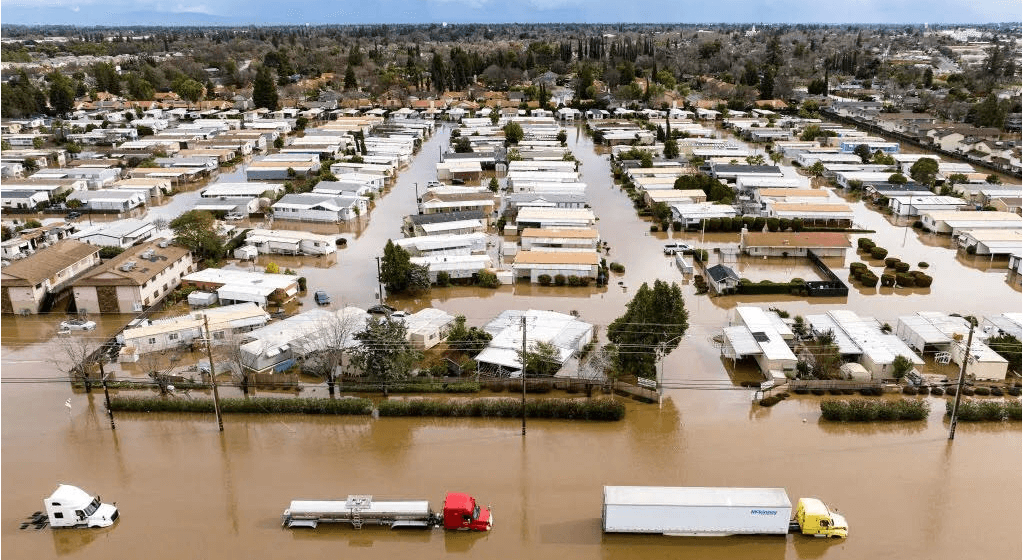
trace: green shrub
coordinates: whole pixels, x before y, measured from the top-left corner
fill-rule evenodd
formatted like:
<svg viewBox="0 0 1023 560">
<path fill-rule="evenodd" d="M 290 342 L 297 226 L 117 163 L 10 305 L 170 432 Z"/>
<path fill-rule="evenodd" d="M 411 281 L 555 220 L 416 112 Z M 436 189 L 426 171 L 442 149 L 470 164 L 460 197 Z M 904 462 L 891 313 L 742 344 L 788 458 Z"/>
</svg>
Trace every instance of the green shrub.
<svg viewBox="0 0 1023 560">
<path fill-rule="evenodd" d="M 975 394 L 979 396 L 987 396 L 991 394 L 991 392 L 990 388 L 982 386 L 974 388 Z"/>
<path fill-rule="evenodd" d="M 859 278 L 860 282 L 866 287 L 875 287 L 878 283 L 878 276 L 872 272 L 868 271 L 860 275 Z"/>
<path fill-rule="evenodd" d="M 931 286 L 933 279 L 930 275 L 925 274 L 917 270 L 914 274 L 914 279 L 917 287 L 926 288 Z"/>
<path fill-rule="evenodd" d="M 650 227 L 650 232 L 657 232 L 658 230 L 658 225 L 654 224 L 651 224 Z"/>
<path fill-rule="evenodd" d="M 903 273 L 908 272 L 910 268 L 910 264 L 905 262 L 900 261 L 893 267 L 897 273 Z"/>
<path fill-rule="evenodd" d="M 865 251 L 869 251 L 875 247 L 875 243 L 871 239 L 867 238 L 857 238 L 857 245 L 859 249 Z"/>
<path fill-rule="evenodd" d="M 778 396 L 769 396 L 771 397 L 766 397 L 760 400 L 759 402 L 760 406 L 769 407 L 773 406 L 782 400 L 782 397 Z"/>
<path fill-rule="evenodd" d="M 547 274 L 542 274 L 537 277 L 537 280 L 540 285 L 547 286 L 551 284 L 552 280 L 551 276 Z"/>
<path fill-rule="evenodd" d="M 779 218 L 767 218 L 766 223 L 767 227 L 770 232 L 775 232 L 779 231 Z"/>
<path fill-rule="evenodd" d="M 682 231 L 683 227 L 681 221 L 676 220 L 672 222 L 672 229 L 675 231 Z"/>
<path fill-rule="evenodd" d="M 929 267 L 929 263 L 922 261 L 920 262 L 919 262 L 917 266 L 922 269 L 928 268 Z"/>
<path fill-rule="evenodd" d="M 499 287 L 500 283 L 496 273 L 492 271 L 484 269 L 482 269 L 477 273 L 476 282 L 480 287 L 495 289 Z"/>
<path fill-rule="evenodd" d="M 917 220 L 913 222 L 912 227 L 915 229 L 922 229 L 924 225 L 922 221 L 921 220 Z"/>
<path fill-rule="evenodd" d="M 355 398 L 329 399 L 323 398 L 275 398 L 256 397 L 252 398 L 220 398 L 220 408 L 223 413 L 289 413 L 351 415 L 369 415 L 372 411 L 372 403 L 369 399 Z M 120 412 L 179 412 L 214 413 L 214 402 L 208 399 L 186 399 L 155 397 L 126 397 L 116 396 L 111 398 L 110 405 L 112 410 Z"/>
<path fill-rule="evenodd" d="M 870 249 L 871 257 L 875 259 L 883 259 L 889 254 L 886 248 L 876 246 Z"/>
<path fill-rule="evenodd" d="M 554 277 L 554 284 L 557 286 L 564 286 L 566 283 L 566 276 L 562 274 L 556 274 Z"/>
<path fill-rule="evenodd" d="M 902 390 L 903 394 L 910 395 L 916 395 L 918 394 L 918 390 L 915 386 L 908 385 L 902 388 L 904 389 Z"/>
<path fill-rule="evenodd" d="M 1021 420 L 1021 404 L 1019 400 L 1001 401 L 992 400 L 978 401 L 971 399 L 964 399 L 960 402 L 957 414 L 957 420 L 968 421 L 1001 421 L 1005 420 L 1016 421 Z M 949 399 L 946 403 L 946 416 L 950 416 L 955 402 Z"/>
<path fill-rule="evenodd" d="M 487 398 L 483 399 L 457 400 L 416 399 L 385 401 L 380 403 L 378 410 L 381 417 L 415 416 L 436 417 L 473 417 L 516 418 L 522 416 L 522 401 L 514 398 Z M 584 399 L 552 399 L 542 398 L 527 401 L 525 411 L 527 417 L 537 418 L 614 421 L 623 419 L 626 405 L 616 400 L 608 398 Z"/>
<path fill-rule="evenodd" d="M 892 268 L 896 266 L 896 264 L 901 262 L 900 258 L 894 257 L 888 257 L 884 260 L 886 268 Z"/>
<path fill-rule="evenodd" d="M 907 399 L 874 401 L 862 399 L 855 399 L 844 401 L 828 399 L 820 402 L 820 408 L 823 419 L 831 421 L 849 421 L 856 422 L 922 420 L 926 419 L 929 412 L 929 404 L 926 400 Z"/>
<path fill-rule="evenodd" d="M 932 387 L 930 391 L 931 395 L 938 396 L 942 396 L 945 392 L 943 388 L 935 386 L 936 387 Z"/>
<path fill-rule="evenodd" d="M 622 264 L 617 262 L 613 262 L 609 264 L 609 268 L 612 272 L 619 273 L 625 273 L 625 266 Z"/>
<path fill-rule="evenodd" d="M 896 279 L 895 275 L 890 273 L 883 273 L 880 278 L 880 283 L 882 287 L 892 287 L 895 285 Z"/>
<path fill-rule="evenodd" d="M 896 273 L 896 282 L 899 286 L 906 287 L 915 287 L 916 285 L 915 279 L 912 274 L 904 273 Z"/>
<path fill-rule="evenodd" d="M 439 287 L 446 287 L 450 285 L 450 274 L 445 271 L 439 271 L 437 275 L 437 282 L 436 282 Z"/>
</svg>

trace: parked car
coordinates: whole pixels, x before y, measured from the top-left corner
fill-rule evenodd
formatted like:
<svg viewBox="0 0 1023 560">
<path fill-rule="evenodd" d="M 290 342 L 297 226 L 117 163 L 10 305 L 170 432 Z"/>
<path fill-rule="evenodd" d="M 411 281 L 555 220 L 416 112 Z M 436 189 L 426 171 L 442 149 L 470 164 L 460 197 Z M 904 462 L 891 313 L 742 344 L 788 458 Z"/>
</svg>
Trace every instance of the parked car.
<svg viewBox="0 0 1023 560">
<path fill-rule="evenodd" d="M 389 305 L 383 304 L 379 304 L 370 307 L 367 312 L 371 314 L 380 314 L 389 315 L 395 312 L 397 310 Z"/>
<path fill-rule="evenodd" d="M 82 319 L 69 319 L 61 322 L 59 326 L 59 330 L 78 331 L 86 331 L 95 329 L 96 323 L 93 321 Z"/>
<path fill-rule="evenodd" d="M 394 311 L 394 312 L 390 314 L 390 318 L 403 318 L 408 317 L 409 314 L 405 311 L 400 310 L 398 311 Z"/>
<path fill-rule="evenodd" d="M 673 255 L 677 253 L 690 251 L 693 250 L 693 246 L 683 243 L 677 242 L 666 243 L 663 249 L 664 255 Z"/>
<path fill-rule="evenodd" d="M 319 290 L 314 293 L 314 298 L 317 304 L 322 305 L 326 305 L 330 303 L 331 299 L 329 295 L 324 291 Z"/>
<path fill-rule="evenodd" d="M 231 212 L 226 215 L 226 220 L 233 221 L 241 220 L 245 218 L 245 216 L 240 213 L 235 212 Z"/>
<path fill-rule="evenodd" d="M 73 220 L 78 218 L 81 217 L 81 213 L 76 211 L 72 211 L 67 214 L 66 217 L 67 220 Z"/>
</svg>

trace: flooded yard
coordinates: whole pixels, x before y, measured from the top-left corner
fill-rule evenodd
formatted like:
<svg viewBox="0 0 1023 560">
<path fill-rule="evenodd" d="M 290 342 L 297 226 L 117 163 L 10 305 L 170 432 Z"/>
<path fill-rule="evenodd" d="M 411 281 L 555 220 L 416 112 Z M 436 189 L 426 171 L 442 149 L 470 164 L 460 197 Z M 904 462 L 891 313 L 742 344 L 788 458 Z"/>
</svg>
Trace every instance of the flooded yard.
<svg viewBox="0 0 1023 560">
<path fill-rule="evenodd" d="M 776 306 L 796 315 L 845 308 L 886 322 L 915 311 L 936 310 L 978 315 L 1020 310 L 1020 287 L 1006 281 L 1006 269 L 956 255 L 945 238 L 897 226 L 862 202 L 853 201 L 856 224 L 877 232 L 868 236 L 908 263 L 927 262 L 935 283 L 928 289 L 851 289 L 848 298 L 801 298 L 789 296 L 697 296 L 691 283 L 682 283 L 691 326 L 680 346 L 664 360 L 665 405 L 628 404 L 626 420 L 614 424 L 530 420 L 524 439 L 517 420 L 359 418 L 252 415 L 228 415 L 221 434 L 212 415 L 120 414 L 113 432 L 104 414 L 102 391 L 72 394 L 56 364 L 55 317 L 2 317 L 2 519 L 0 552 L 11 558 L 256 557 L 299 558 L 354 555 L 360 558 L 439 557 L 450 555 L 489 559 L 832 558 L 1020 558 L 1022 432 L 1018 423 L 959 425 L 954 443 L 948 443 L 943 397 L 924 397 L 932 406 L 928 421 L 885 424 L 831 424 L 819 420 L 818 397 L 797 395 L 772 408 L 758 407 L 740 383 L 758 378 L 750 364 L 726 362 L 713 340 L 736 305 Z M 507 308 L 576 311 L 602 335 L 643 281 L 684 279 L 662 248 L 667 234 L 651 234 L 626 194 L 612 183 L 607 160 L 577 127 L 568 134 L 603 239 L 612 247 L 607 259 L 626 266 L 606 288 L 543 287 L 520 283 L 491 290 L 468 287 L 439 288 L 420 298 L 387 298 L 389 304 L 412 311 L 433 305 L 479 326 Z M 806 537 L 679 538 L 601 534 L 600 518 L 602 485 L 636 485 L 785 487 L 791 500 L 818 496 L 849 519 L 850 538 L 833 543 Z M 338 305 L 370 306 L 377 301 L 376 260 L 388 238 L 400 238 L 401 217 L 416 211 L 415 186 L 433 179 L 438 147 L 446 143 L 450 129 L 442 127 L 353 232 L 336 230 L 350 240 L 333 258 L 259 257 L 258 268 L 271 260 L 309 278 L 303 309 L 310 309 L 312 291 L 324 288 Z M 342 499 L 351 494 L 427 499 L 438 505 L 447 491 L 468 491 L 495 511 L 494 531 L 486 534 L 393 531 L 369 528 L 281 529 L 280 515 L 292 499 Z M 113 528 L 98 530 L 18 530 L 18 526 L 60 482 L 77 485 L 117 503 L 122 517 Z M 739 270 L 754 280 L 815 277 L 800 259 L 740 259 Z M 670 235 L 709 250 L 738 245 L 738 234 L 692 232 Z M 129 316 L 102 316 L 97 330 L 73 335 L 103 340 L 129 321 Z M 851 248 L 845 259 L 828 260 L 841 278 L 848 278 L 848 264 L 863 259 Z"/>
</svg>

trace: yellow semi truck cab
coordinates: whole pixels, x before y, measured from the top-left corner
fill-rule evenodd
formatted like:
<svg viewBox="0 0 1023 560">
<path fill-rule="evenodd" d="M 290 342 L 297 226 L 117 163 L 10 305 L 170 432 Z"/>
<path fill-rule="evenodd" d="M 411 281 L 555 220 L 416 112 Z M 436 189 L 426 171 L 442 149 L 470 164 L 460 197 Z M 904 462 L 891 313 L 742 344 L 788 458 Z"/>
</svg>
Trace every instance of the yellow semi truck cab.
<svg viewBox="0 0 1023 560">
<path fill-rule="evenodd" d="M 821 500 L 814 498 L 801 498 L 798 503 L 795 518 L 803 534 L 819 537 L 844 538 L 848 537 L 848 524 L 842 515 L 830 511 L 828 507 Z"/>
</svg>

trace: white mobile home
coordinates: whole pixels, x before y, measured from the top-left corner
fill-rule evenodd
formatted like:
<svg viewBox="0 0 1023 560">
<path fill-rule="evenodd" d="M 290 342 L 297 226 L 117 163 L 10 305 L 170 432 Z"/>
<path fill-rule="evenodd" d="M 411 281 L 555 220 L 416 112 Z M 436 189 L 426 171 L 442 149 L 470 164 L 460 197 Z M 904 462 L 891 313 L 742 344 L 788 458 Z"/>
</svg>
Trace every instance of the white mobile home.
<svg viewBox="0 0 1023 560">
<path fill-rule="evenodd" d="M 325 194 L 305 193 L 307 194 L 287 194 L 272 206 L 273 214 L 275 219 L 295 220 L 336 223 L 353 220 L 368 213 L 368 199 L 364 197 L 344 195 L 336 196 Z"/>
</svg>

